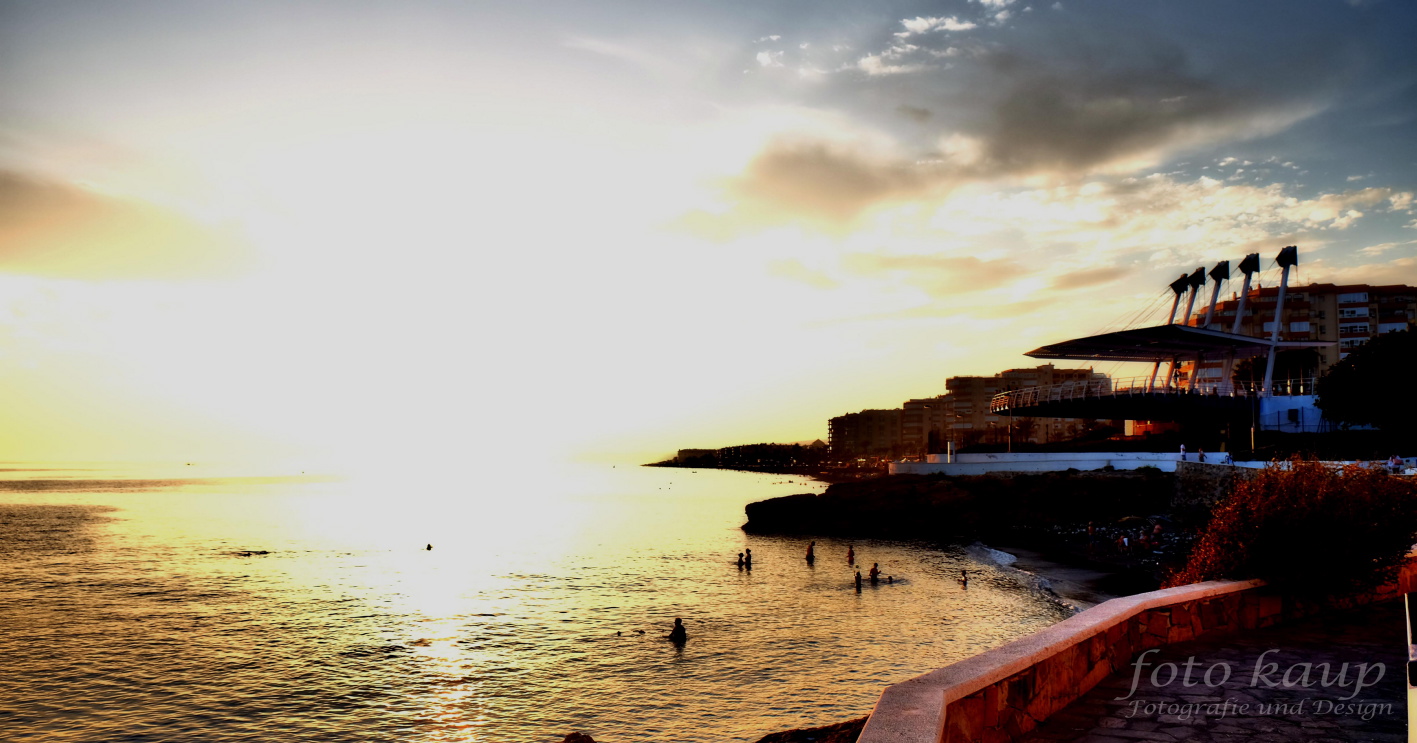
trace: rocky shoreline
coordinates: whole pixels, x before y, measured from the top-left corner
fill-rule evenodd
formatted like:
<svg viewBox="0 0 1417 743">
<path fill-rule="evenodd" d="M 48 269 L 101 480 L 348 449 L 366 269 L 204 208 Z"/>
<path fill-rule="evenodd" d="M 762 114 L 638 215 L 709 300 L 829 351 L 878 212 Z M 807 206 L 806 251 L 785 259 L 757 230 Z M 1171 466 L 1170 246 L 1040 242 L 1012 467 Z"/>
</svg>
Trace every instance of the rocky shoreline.
<svg viewBox="0 0 1417 743">
<path fill-rule="evenodd" d="M 891 475 L 861 481 L 833 483 L 821 494 L 796 494 L 748 504 L 743 529 L 750 533 L 867 538 L 928 540 L 944 545 L 966 545 L 975 542 L 1027 551 L 1042 559 L 1122 576 L 1113 580 L 1113 596 L 1155 589 L 1166 570 L 1183 560 L 1202 517 L 1173 508 L 1177 489 L 1175 475 L 1147 469 L 1130 471 L 1062 472 L 1008 476 L 949 477 L 926 475 Z"/>
</svg>

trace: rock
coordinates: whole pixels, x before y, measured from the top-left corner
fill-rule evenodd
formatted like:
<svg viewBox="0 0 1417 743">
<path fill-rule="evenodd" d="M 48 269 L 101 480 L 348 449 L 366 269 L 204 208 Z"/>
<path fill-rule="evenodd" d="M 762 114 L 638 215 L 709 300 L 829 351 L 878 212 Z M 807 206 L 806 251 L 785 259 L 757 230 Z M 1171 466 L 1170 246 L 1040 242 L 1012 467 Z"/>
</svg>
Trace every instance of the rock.
<svg viewBox="0 0 1417 743">
<path fill-rule="evenodd" d="M 790 730 L 771 734 L 760 739 L 756 743 L 855 743 L 864 727 L 869 717 L 861 718 L 823 727 Z"/>
<path fill-rule="evenodd" d="M 562 743 L 595 743 L 594 739 L 590 736 L 579 732 L 572 732 L 565 737 Z"/>
</svg>

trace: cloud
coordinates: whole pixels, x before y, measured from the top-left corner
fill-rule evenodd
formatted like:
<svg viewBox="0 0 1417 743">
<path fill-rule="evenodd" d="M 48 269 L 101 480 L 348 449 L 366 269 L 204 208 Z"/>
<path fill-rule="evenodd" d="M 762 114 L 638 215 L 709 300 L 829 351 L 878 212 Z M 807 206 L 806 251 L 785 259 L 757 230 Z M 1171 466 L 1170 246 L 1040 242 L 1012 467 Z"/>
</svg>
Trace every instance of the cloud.
<svg viewBox="0 0 1417 743">
<path fill-rule="evenodd" d="M 584 51 L 630 63 L 642 67 L 654 69 L 664 66 L 664 60 L 655 55 L 633 47 L 605 40 L 583 37 L 566 39 L 562 44 L 567 48 Z"/>
<path fill-rule="evenodd" d="M 1053 278 L 1052 288 L 1066 290 L 1084 288 L 1103 285 L 1115 281 L 1131 274 L 1132 270 L 1128 268 L 1111 267 L 1076 271 L 1063 274 Z"/>
<path fill-rule="evenodd" d="M 70 278 L 95 279 L 172 278 L 219 275 L 241 270 L 253 257 L 247 245 L 231 231 L 206 226 L 172 210 L 145 201 L 112 196 L 70 184 L 50 181 L 8 171 L 0 171 L 0 271 Z"/>
<path fill-rule="evenodd" d="M 1311 226 L 1328 226 L 1339 229 L 1346 229 L 1364 215 L 1356 207 L 1370 207 L 1386 202 L 1395 204 L 1405 196 L 1410 200 L 1411 194 L 1394 192 L 1391 188 L 1367 188 L 1362 190 L 1320 195 L 1314 199 L 1295 202 L 1284 207 L 1282 212 L 1293 221 Z"/>
<path fill-rule="evenodd" d="M 906 30 L 895 35 L 899 37 L 905 37 L 932 32 L 945 31 L 965 31 L 977 28 L 977 24 L 967 21 L 962 21 L 953 15 L 949 17 L 918 17 L 911 19 L 904 19 L 900 22 Z"/>
<path fill-rule="evenodd" d="M 981 46 L 970 51 L 970 69 L 949 71 L 957 87 L 930 97 L 929 109 L 909 99 L 897 102 L 891 111 L 939 110 L 923 134 L 935 138 L 915 156 L 881 160 L 879 155 L 848 153 L 838 143 L 787 138 L 768 143 L 743 174 L 734 194 L 740 201 L 734 206 L 752 211 L 763 223 L 807 222 L 836 225 L 875 206 L 936 195 L 967 183 L 993 182 L 1004 185 L 1024 179 L 1074 180 L 1098 175 L 1136 173 L 1190 150 L 1274 134 L 1324 109 L 1324 98 L 1311 87 L 1292 93 L 1262 90 L 1193 73 L 1178 50 L 1163 48 L 1148 49 L 1117 63 L 1090 66 L 1087 53 L 1075 51 L 1071 57 L 1032 56 Z M 897 41 L 884 51 L 860 58 L 854 67 L 867 73 L 866 80 L 910 73 L 916 89 L 938 83 L 939 76 L 919 60 L 935 51 Z M 798 177 L 802 170 L 867 173 L 873 180 L 860 188 L 823 179 Z M 804 210 L 814 204 L 830 206 L 834 213 L 813 215 Z M 866 100 L 878 101 L 880 92 L 873 92 Z M 1241 163 L 1228 157 L 1222 164 Z"/>
<path fill-rule="evenodd" d="M 781 51 L 771 52 L 773 51 L 764 51 L 756 53 L 756 60 L 761 67 L 783 67 L 781 59 L 784 53 Z"/>
<path fill-rule="evenodd" d="M 1308 279 L 1316 283 L 1387 285 L 1396 284 L 1417 285 L 1417 257 L 1406 257 L 1386 260 L 1380 263 L 1350 266 L 1334 266 L 1324 262 L 1309 267 Z"/>
<path fill-rule="evenodd" d="M 971 256 L 877 254 L 857 253 L 847 255 L 843 260 L 844 267 L 853 273 L 865 276 L 877 276 L 885 274 L 897 274 L 908 284 L 923 290 L 932 297 L 945 297 L 988 290 L 1010 283 L 1028 273 L 1022 265 L 1010 259 L 984 260 Z"/>
<path fill-rule="evenodd" d="M 1045 173 L 1073 174 L 1104 171 L 1127 171 L 1155 164 L 1185 148 L 1252 138 L 1277 132 L 1317 112 L 1321 106 L 1306 97 L 1286 101 L 1188 73 L 1183 59 L 1158 52 L 1154 58 L 1120 70 L 1099 69 L 1088 74 L 1050 68 L 1039 61 L 1004 52 L 993 55 L 986 61 L 1004 93 L 976 128 L 986 143 L 993 172 L 1026 174 Z"/>
<path fill-rule="evenodd" d="M 895 75 L 916 72 L 926 69 L 924 64 L 895 64 L 889 61 L 890 57 L 884 53 L 880 55 L 869 55 L 858 60 L 856 67 L 872 76 Z"/>
<path fill-rule="evenodd" d="M 816 288 L 829 289 L 835 288 L 840 284 L 825 273 L 809 268 L 797 259 L 786 259 L 773 262 L 769 268 L 770 274 L 802 283 Z"/>
<path fill-rule="evenodd" d="M 1391 242 L 1365 247 L 1358 251 L 1360 255 L 1375 257 L 1395 249 L 1399 249 L 1417 245 L 1417 241 L 1408 241 L 1404 242 Z"/>
<path fill-rule="evenodd" d="M 929 109 L 901 104 L 896 109 L 898 113 L 907 118 L 919 123 L 927 122 L 931 118 L 932 113 Z"/>
<path fill-rule="evenodd" d="M 727 193 L 734 203 L 735 216 L 748 222 L 766 225 L 780 222 L 784 216 L 804 220 L 825 227 L 847 227 L 869 206 L 896 196 L 918 193 L 928 180 L 914 164 L 876 157 L 847 147 L 811 142 L 778 142 L 754 158 L 742 175 L 728 182 Z"/>
</svg>

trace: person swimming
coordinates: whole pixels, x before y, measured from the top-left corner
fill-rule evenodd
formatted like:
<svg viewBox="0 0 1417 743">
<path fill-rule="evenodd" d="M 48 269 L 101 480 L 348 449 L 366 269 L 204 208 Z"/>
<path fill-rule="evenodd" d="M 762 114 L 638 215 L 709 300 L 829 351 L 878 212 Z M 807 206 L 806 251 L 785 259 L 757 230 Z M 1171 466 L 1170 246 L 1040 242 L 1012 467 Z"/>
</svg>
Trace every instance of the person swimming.
<svg viewBox="0 0 1417 743">
<path fill-rule="evenodd" d="M 676 618 L 673 628 L 666 638 L 671 642 L 677 644 L 682 644 L 686 642 L 687 638 L 687 633 L 681 618 Z"/>
<path fill-rule="evenodd" d="M 869 578 L 872 585 L 877 585 L 880 572 L 878 567 L 878 563 L 873 563 L 873 564 L 869 571 Z"/>
</svg>

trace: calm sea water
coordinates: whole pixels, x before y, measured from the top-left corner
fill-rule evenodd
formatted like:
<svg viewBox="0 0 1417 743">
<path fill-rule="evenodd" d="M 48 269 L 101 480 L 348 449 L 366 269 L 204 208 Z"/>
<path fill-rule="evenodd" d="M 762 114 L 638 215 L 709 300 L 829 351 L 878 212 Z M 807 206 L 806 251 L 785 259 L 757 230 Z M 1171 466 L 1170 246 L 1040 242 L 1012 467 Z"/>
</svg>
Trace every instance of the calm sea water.
<svg viewBox="0 0 1417 743">
<path fill-rule="evenodd" d="M 0 502 L 0 739 L 8 741 L 556 741 L 576 729 L 607 743 L 751 741 L 778 729 L 837 722 L 868 713 L 883 687 L 1032 632 L 1065 617 L 1069 611 L 1006 571 L 976 563 L 962 551 L 901 542 L 855 541 L 858 562 L 877 563 L 898 582 L 855 592 L 843 540 L 818 539 L 816 566 L 805 565 L 803 539 L 747 536 L 740 531 L 745 503 L 823 486 L 779 475 L 606 466 L 532 475 L 321 481 L 200 478 L 190 472 L 19 467 L 3 472 Z M 676 617 L 684 618 L 691 640 L 680 650 L 662 639 Z M 732 564 L 746 546 L 756 557 L 751 572 Z M 966 591 L 955 581 L 961 568 L 979 571 Z"/>
</svg>

